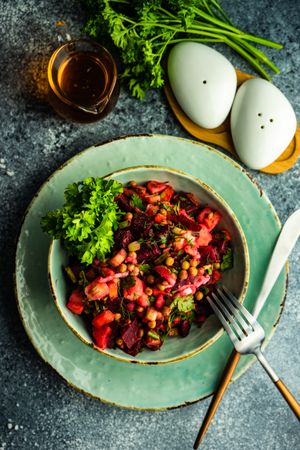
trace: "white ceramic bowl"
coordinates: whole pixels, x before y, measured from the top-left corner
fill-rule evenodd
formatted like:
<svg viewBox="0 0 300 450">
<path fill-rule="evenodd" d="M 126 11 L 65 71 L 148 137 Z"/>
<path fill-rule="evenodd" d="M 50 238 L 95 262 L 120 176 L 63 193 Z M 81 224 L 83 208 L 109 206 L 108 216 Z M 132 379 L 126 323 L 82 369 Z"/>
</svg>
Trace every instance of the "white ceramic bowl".
<svg viewBox="0 0 300 450">
<path fill-rule="evenodd" d="M 72 313 L 66 306 L 69 291 L 69 287 L 63 269 L 68 263 L 68 256 L 60 241 L 56 240 L 51 243 L 49 254 L 48 269 L 51 290 L 58 310 L 63 319 L 70 328 L 83 342 L 96 350 L 109 356 L 124 361 L 145 364 L 153 364 L 168 363 L 192 356 L 206 348 L 218 339 L 223 334 L 223 329 L 214 314 L 208 317 L 201 327 L 193 325 L 188 336 L 184 338 L 180 337 L 170 337 L 166 339 L 159 351 L 153 351 L 146 349 L 134 357 L 118 349 L 109 349 L 101 350 L 94 345 L 92 338 L 82 317 Z M 166 181 L 177 191 L 191 192 L 200 200 L 203 205 L 207 204 L 211 207 L 221 212 L 222 218 L 217 228 L 228 230 L 232 237 L 234 267 L 223 274 L 224 285 L 229 289 L 243 302 L 246 293 L 249 276 L 249 258 L 246 240 L 240 224 L 232 211 L 222 197 L 206 184 L 194 177 L 170 168 L 155 166 L 139 166 L 121 170 L 110 174 L 106 178 L 116 179 L 124 185 L 133 180 L 140 184 L 149 180 Z"/>
</svg>

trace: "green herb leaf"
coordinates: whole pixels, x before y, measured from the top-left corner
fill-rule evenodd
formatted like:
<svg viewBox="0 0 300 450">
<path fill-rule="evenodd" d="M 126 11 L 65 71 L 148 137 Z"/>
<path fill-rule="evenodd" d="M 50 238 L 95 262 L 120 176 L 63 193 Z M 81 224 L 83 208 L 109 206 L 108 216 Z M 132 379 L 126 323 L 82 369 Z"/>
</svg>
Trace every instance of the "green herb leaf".
<svg viewBox="0 0 300 450">
<path fill-rule="evenodd" d="M 147 273 L 150 269 L 150 265 L 148 264 L 142 264 L 139 266 L 139 270 L 145 273 Z"/>
<path fill-rule="evenodd" d="M 171 309 L 177 308 L 179 312 L 181 312 L 185 313 L 191 311 L 193 311 L 195 308 L 194 299 L 192 295 L 188 295 L 190 296 L 181 297 L 179 296 L 175 298 L 172 302 L 170 306 Z"/>
<path fill-rule="evenodd" d="M 127 84 L 132 95 L 140 99 L 144 98 L 147 91 L 152 88 L 159 88 L 164 84 L 165 76 L 161 62 L 168 51 L 168 47 L 179 42 L 194 41 L 205 43 L 213 43 L 217 42 L 228 46 L 252 65 L 264 78 L 271 79 L 264 66 L 278 74 L 279 70 L 260 49 L 256 48 L 253 44 L 258 44 L 282 49 L 281 45 L 268 40 L 245 33 L 232 24 L 226 14 L 220 6 L 218 0 L 133 0 L 81 0 L 88 11 L 89 16 L 84 28 L 84 31 L 94 38 L 98 38 L 110 46 L 112 42 L 119 51 L 124 67 L 121 77 Z"/>
<path fill-rule="evenodd" d="M 231 248 L 230 247 L 227 251 L 227 253 L 223 256 L 221 264 L 221 266 L 220 266 L 222 271 L 229 269 L 231 269 L 233 266 L 233 253 Z"/>
<path fill-rule="evenodd" d="M 82 263 L 91 264 L 95 257 L 101 260 L 108 254 L 114 244 L 113 235 L 113 231 L 117 229 L 122 214 L 115 200 L 116 196 L 123 191 L 122 185 L 117 180 L 106 180 L 98 177 L 94 178 L 90 177 L 82 181 L 68 185 L 65 191 L 65 201 L 62 208 L 54 211 L 51 211 L 41 219 L 41 226 L 44 232 L 48 233 L 53 239 L 61 239 L 69 253 L 77 257 Z"/>
<path fill-rule="evenodd" d="M 148 331 L 148 336 L 151 337 L 156 340 L 159 340 L 160 338 L 159 334 L 154 331 Z"/>
<path fill-rule="evenodd" d="M 131 198 L 131 202 L 133 207 L 139 208 L 139 209 L 144 211 L 146 209 L 144 205 L 143 204 L 141 197 L 134 193 Z"/>
</svg>

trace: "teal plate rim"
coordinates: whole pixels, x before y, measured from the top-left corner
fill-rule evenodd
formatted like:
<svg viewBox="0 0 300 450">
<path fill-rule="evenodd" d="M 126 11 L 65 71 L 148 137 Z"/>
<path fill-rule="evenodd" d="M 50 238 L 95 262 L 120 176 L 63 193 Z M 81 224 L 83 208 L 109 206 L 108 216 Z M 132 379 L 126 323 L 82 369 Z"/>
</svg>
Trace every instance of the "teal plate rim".
<svg viewBox="0 0 300 450">
<path fill-rule="evenodd" d="M 144 134 L 142 135 L 128 135 L 119 137 L 90 147 L 80 152 L 65 162 L 52 174 L 51 174 L 41 186 L 31 201 L 27 208 L 21 223 L 17 246 L 16 256 L 15 289 L 18 309 L 22 323 L 31 342 L 37 352 L 45 362 L 57 371 L 68 384 L 81 392 L 106 403 L 131 409 L 158 410 L 163 410 L 176 408 L 194 403 L 207 397 L 212 395 L 218 379 L 221 374 L 227 358 L 230 355 L 231 347 L 227 339 L 226 343 L 226 335 L 222 337 L 223 354 L 219 357 L 223 364 L 219 364 L 218 371 L 213 382 L 207 392 L 199 395 L 195 398 L 183 400 L 172 400 L 165 401 L 166 405 L 140 404 L 134 405 L 131 398 L 131 405 L 125 400 L 119 400 L 108 399 L 106 394 L 102 395 L 93 393 L 93 385 L 90 389 L 83 388 L 78 381 L 74 382 L 70 380 L 70 376 L 66 375 L 61 367 L 55 367 L 54 361 L 49 361 L 45 355 L 45 349 L 41 349 L 37 341 L 37 337 L 28 322 L 28 316 L 24 308 L 24 302 L 25 298 L 29 301 L 29 310 L 35 315 L 36 311 L 30 309 L 30 296 L 25 297 L 20 292 L 21 283 L 27 280 L 22 263 L 26 255 L 22 255 L 21 240 L 25 238 L 28 233 L 28 229 L 24 228 L 27 224 L 26 222 L 40 196 L 58 174 L 63 172 L 63 170 L 75 164 L 80 159 L 87 157 L 90 152 L 102 150 L 111 145 L 126 144 L 129 140 L 138 144 L 142 142 L 142 148 L 146 141 L 150 141 L 150 148 L 154 140 L 165 142 L 169 141 L 170 145 L 189 146 L 192 153 L 192 149 L 196 148 L 196 152 L 201 151 L 194 156 L 199 162 L 201 159 L 216 159 L 232 166 L 233 172 L 238 169 L 239 176 L 246 176 L 248 184 L 251 188 L 252 192 L 254 186 L 258 199 L 261 199 L 261 203 L 268 207 L 265 212 L 272 222 L 272 233 L 273 242 L 269 243 L 268 253 L 270 253 L 277 238 L 281 227 L 278 217 L 270 201 L 264 192 L 250 174 L 232 159 L 210 146 L 192 140 L 165 135 L 158 135 Z M 271 293 L 273 300 L 276 296 L 276 305 L 269 303 L 276 309 L 274 318 L 266 331 L 265 347 L 267 345 L 275 331 L 281 316 L 286 296 L 288 266 L 286 265 Z M 255 360 L 253 357 L 244 357 L 236 370 L 233 382 L 246 371 Z M 143 164 L 157 164 L 172 167 L 172 161 L 175 165 L 175 167 L 187 173 L 191 173 L 193 166 L 189 171 L 181 166 L 179 167 L 173 152 L 167 163 L 160 161 L 141 162 Z M 123 157 L 122 164 L 111 170 L 111 166 L 107 168 L 102 176 L 112 171 L 135 165 L 131 163 L 126 163 Z M 176 370 L 186 371 L 185 362 L 178 362 L 176 365 Z M 204 178 L 194 173 L 191 174 L 196 176 L 213 187 L 219 193 L 218 189 Z M 187 361 L 191 361 L 202 356 L 202 352 L 194 357 L 189 358 Z M 132 368 L 136 371 L 137 364 L 131 364 Z M 44 269 L 47 276 L 47 262 Z M 166 366 L 174 366 L 176 363 L 170 363 Z M 158 154 L 157 157 L 163 157 L 163 154 Z M 225 198 L 232 208 L 232 204 Z M 264 318 L 262 317 L 262 323 L 264 326 Z M 137 165 L 141 164 L 138 158 Z M 49 289 L 47 295 L 51 296 Z M 265 260 L 268 261 L 268 254 Z M 116 369 L 120 371 L 120 367 Z"/>
</svg>

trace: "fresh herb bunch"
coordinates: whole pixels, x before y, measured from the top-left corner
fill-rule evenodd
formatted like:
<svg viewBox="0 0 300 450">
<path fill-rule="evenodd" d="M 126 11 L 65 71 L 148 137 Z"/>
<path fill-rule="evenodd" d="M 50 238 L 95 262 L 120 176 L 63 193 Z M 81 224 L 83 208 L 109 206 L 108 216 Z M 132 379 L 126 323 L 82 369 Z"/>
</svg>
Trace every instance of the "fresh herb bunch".
<svg viewBox="0 0 300 450">
<path fill-rule="evenodd" d="M 117 180 L 107 180 L 97 177 L 90 177 L 82 181 L 68 185 L 64 192 L 65 202 L 62 209 L 51 211 L 41 219 L 41 228 L 53 238 L 62 240 L 66 249 L 70 255 L 76 256 L 82 263 L 91 264 L 96 256 L 101 261 L 111 249 L 114 243 L 113 232 L 117 227 L 122 214 L 114 198 L 124 190 L 122 186 Z"/>
<path fill-rule="evenodd" d="M 108 38 L 119 49 L 125 68 L 122 76 L 126 81 L 133 96 L 142 99 L 149 88 L 160 88 L 164 83 L 164 71 L 161 64 L 163 56 L 168 46 L 183 41 L 192 41 L 204 43 L 213 42 L 219 42 L 228 45 L 245 59 L 265 78 L 271 80 L 264 66 L 278 73 L 279 69 L 271 62 L 263 52 L 249 42 L 280 49 L 281 45 L 268 40 L 245 33 L 234 26 L 219 4 L 218 0 L 82 0 L 89 13 L 89 17 L 83 30 L 92 37 L 104 40 Z"/>
</svg>

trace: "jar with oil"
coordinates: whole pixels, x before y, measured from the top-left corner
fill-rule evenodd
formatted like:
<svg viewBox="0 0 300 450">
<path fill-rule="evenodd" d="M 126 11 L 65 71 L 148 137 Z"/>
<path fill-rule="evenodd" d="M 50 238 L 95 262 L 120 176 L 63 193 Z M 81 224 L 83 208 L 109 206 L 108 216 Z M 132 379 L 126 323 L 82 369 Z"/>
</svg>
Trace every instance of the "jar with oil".
<svg viewBox="0 0 300 450">
<path fill-rule="evenodd" d="M 117 71 L 115 62 L 109 52 L 103 47 L 97 43 L 88 39 L 79 39 L 69 42 L 58 48 L 53 54 L 49 62 L 48 68 L 49 98 L 50 103 L 57 112 L 66 119 L 81 122 L 93 122 L 99 120 L 107 115 L 113 108 L 117 101 L 119 93 L 119 85 L 117 79 Z"/>
</svg>

